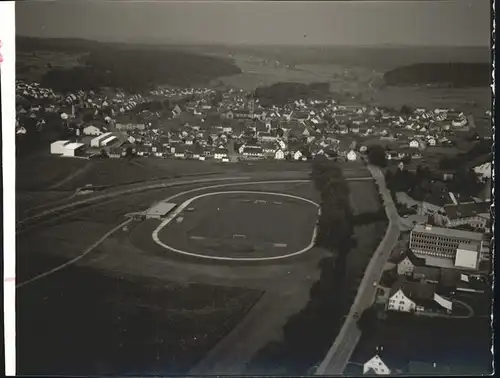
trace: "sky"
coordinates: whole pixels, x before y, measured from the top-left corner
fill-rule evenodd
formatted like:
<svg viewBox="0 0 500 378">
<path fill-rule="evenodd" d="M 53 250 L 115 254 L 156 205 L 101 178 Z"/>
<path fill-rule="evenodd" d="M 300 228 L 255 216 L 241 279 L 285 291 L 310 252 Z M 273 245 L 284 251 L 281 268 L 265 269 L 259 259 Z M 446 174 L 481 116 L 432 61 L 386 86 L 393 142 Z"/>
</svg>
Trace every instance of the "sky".
<svg viewBox="0 0 500 378">
<path fill-rule="evenodd" d="M 87 0 L 61 1 L 34 1 L 16 2 L 16 35 L 47 37 L 67 37 L 119 42 L 248 44 L 285 45 L 364 45 L 475 46 L 488 46 L 490 41 L 490 0 L 372 1 L 294 1 L 181 1 L 93 1 Z"/>
</svg>

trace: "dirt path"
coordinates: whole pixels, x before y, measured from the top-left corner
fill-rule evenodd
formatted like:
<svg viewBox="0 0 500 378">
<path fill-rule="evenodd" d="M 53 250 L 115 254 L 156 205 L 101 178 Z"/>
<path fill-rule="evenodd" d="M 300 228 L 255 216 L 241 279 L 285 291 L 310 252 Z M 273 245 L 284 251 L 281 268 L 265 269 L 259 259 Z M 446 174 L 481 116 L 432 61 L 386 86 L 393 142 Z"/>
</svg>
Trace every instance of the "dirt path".
<svg viewBox="0 0 500 378">
<path fill-rule="evenodd" d="M 49 191 L 60 187 L 69 182 L 78 176 L 82 175 L 82 174 L 87 172 L 93 166 L 90 163 L 77 170 L 73 173 L 62 180 L 56 183 L 49 187 Z"/>
<path fill-rule="evenodd" d="M 252 357 L 270 341 L 282 339 L 282 329 L 289 317 L 300 311 L 307 303 L 309 299 L 309 290 L 313 280 L 309 279 L 293 286 L 267 291 L 259 301 L 238 325 L 220 342 L 211 350 L 203 360 L 190 370 L 189 375 L 241 375 L 245 373 L 247 364 L 251 361 Z"/>
</svg>

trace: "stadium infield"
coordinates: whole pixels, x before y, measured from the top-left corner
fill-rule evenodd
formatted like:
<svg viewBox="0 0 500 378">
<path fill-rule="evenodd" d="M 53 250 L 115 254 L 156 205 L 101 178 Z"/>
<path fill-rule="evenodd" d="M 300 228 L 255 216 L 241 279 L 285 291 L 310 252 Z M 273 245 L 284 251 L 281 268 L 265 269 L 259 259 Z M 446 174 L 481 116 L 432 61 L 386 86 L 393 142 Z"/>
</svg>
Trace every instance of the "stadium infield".
<svg viewBox="0 0 500 378">
<path fill-rule="evenodd" d="M 192 202 L 168 223 L 163 222 L 164 227 L 159 228 L 158 237 L 161 242 L 174 249 L 207 256 L 216 256 L 230 258 L 264 258 L 288 255 L 312 247 L 314 240 L 314 232 L 318 211 L 317 205 L 307 199 L 279 193 L 268 193 L 247 191 L 206 193 Z"/>
</svg>

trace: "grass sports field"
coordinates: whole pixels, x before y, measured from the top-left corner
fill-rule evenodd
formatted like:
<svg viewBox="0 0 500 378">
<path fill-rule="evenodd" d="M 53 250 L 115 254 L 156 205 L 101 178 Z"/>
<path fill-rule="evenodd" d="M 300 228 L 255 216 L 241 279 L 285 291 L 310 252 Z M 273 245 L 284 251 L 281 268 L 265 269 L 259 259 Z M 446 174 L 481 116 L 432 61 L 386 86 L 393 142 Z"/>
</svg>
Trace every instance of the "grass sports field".
<svg viewBox="0 0 500 378">
<path fill-rule="evenodd" d="M 270 257 L 293 253 L 308 247 L 311 243 L 318 210 L 316 206 L 298 198 L 291 198 L 278 195 L 255 193 L 222 193 L 211 195 L 194 200 L 189 206 L 194 211 L 184 211 L 163 228 L 159 233 L 159 239 L 172 247 L 188 252 L 213 256 L 234 257 Z"/>
</svg>

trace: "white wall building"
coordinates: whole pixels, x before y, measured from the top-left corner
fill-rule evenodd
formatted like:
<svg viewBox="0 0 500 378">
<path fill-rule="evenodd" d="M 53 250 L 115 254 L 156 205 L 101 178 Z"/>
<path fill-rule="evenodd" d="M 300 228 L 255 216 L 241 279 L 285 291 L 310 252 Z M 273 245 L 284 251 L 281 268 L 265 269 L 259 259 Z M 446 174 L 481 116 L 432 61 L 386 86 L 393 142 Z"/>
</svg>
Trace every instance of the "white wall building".
<svg viewBox="0 0 500 378">
<path fill-rule="evenodd" d="M 390 375 L 391 371 L 378 355 L 376 355 L 368 361 L 363 365 L 363 374 L 367 374 L 374 373 L 377 375 Z"/>
<path fill-rule="evenodd" d="M 82 143 L 69 143 L 64 146 L 63 156 L 71 157 L 80 156 L 83 154 L 83 150 L 85 145 Z"/>
<path fill-rule="evenodd" d="M 97 148 L 102 146 L 101 142 L 108 138 L 113 134 L 110 132 L 109 132 L 98 136 L 90 141 L 90 146 L 92 147 L 96 147 Z"/>
<path fill-rule="evenodd" d="M 89 136 L 91 135 L 96 136 L 103 134 L 101 130 L 97 127 L 92 125 L 90 125 L 84 128 L 83 129 L 83 134 Z"/>
<path fill-rule="evenodd" d="M 59 140 L 61 141 L 56 141 L 52 143 L 51 142 L 50 151 L 51 154 L 56 154 L 61 155 L 64 153 L 65 147 L 63 147 L 71 142 L 67 140 Z"/>
</svg>

